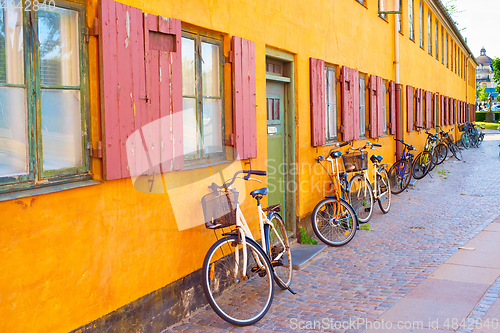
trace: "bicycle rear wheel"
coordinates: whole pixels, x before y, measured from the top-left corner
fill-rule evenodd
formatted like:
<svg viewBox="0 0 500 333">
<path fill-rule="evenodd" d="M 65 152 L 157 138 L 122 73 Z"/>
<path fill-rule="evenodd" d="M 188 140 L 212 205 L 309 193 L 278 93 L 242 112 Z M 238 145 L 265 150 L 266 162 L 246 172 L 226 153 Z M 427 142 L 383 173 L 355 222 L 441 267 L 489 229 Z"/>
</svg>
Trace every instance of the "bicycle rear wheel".
<svg viewBox="0 0 500 333">
<path fill-rule="evenodd" d="M 377 180 L 378 178 L 377 185 L 378 189 L 377 192 L 379 196 L 377 200 L 381 211 L 385 214 L 389 212 L 391 204 L 391 191 L 389 177 L 387 171 L 382 167 L 379 171 L 379 175 L 377 175 Z"/>
<path fill-rule="evenodd" d="M 273 299 L 274 290 L 273 273 L 268 258 L 260 246 L 250 238 L 246 237 L 247 264 L 243 267 L 243 244 L 239 244 L 239 236 L 232 235 L 220 239 L 214 243 L 207 253 L 203 265 L 203 288 L 208 301 L 214 311 L 224 320 L 234 325 L 241 326 L 251 325 L 262 319 L 269 309 Z M 243 275 L 243 268 L 246 268 L 246 279 Z"/>
<path fill-rule="evenodd" d="M 406 160 L 399 160 L 390 167 L 389 174 L 390 187 L 392 194 L 398 194 L 405 190 L 408 186 L 411 179 L 411 168 L 410 163 Z"/>
<path fill-rule="evenodd" d="M 361 224 L 368 222 L 370 220 L 373 210 L 374 199 L 373 196 L 373 191 L 370 183 L 363 175 L 359 174 L 353 177 L 349 182 L 349 186 L 348 190 L 349 196 L 349 202 L 352 207 L 357 215 L 358 221 Z"/>
<path fill-rule="evenodd" d="M 429 172 L 431 164 L 432 164 L 432 155 L 427 151 L 423 151 L 417 155 L 414 159 L 412 164 L 412 168 L 413 176 L 416 179 L 421 179 Z"/>
<path fill-rule="evenodd" d="M 449 146 L 450 150 L 457 160 L 462 160 L 462 154 L 459 148 L 454 144 L 450 144 Z"/>
<path fill-rule="evenodd" d="M 438 157 L 439 159 L 438 153 L 436 149 L 433 149 L 432 152 L 432 162 L 430 167 L 429 172 L 433 170 L 437 164 Z"/>
<path fill-rule="evenodd" d="M 465 149 L 469 149 L 470 145 L 469 139 L 467 134 L 465 131 L 463 134 L 462 132 L 461 138 L 460 140 L 462 145 Z"/>
<path fill-rule="evenodd" d="M 330 246 L 341 246 L 350 242 L 353 238 L 357 230 L 358 222 L 356 215 L 353 209 L 345 200 L 332 197 L 324 199 L 317 204 L 312 213 L 312 226 L 315 233 L 321 241 Z"/>
<path fill-rule="evenodd" d="M 292 262 L 290 246 L 284 222 L 278 213 L 272 213 L 268 218 L 273 227 L 269 227 L 267 236 L 267 250 L 269 258 L 270 258 L 274 273 L 274 279 L 281 289 L 286 289 L 290 286 L 292 278 Z"/>
<path fill-rule="evenodd" d="M 448 149 L 446 145 L 442 143 L 440 143 L 436 146 L 435 150 L 437 151 L 438 159 L 436 164 L 438 165 L 442 163 L 443 163 L 446 158 L 448 153 Z"/>
</svg>

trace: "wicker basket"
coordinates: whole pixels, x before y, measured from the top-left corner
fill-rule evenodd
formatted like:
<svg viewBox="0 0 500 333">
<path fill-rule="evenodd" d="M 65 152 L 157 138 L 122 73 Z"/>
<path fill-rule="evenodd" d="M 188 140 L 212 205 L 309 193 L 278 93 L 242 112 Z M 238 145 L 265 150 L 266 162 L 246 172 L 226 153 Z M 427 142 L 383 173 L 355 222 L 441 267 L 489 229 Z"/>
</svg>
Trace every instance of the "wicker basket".
<svg viewBox="0 0 500 333">
<path fill-rule="evenodd" d="M 343 155 L 342 154 L 344 167 L 346 172 L 353 172 L 362 171 L 368 169 L 368 153 L 365 151 L 356 151 L 351 153 L 350 153 Z"/>
<path fill-rule="evenodd" d="M 238 197 L 239 193 L 234 189 L 227 192 L 223 191 L 212 192 L 204 196 L 201 201 L 204 214 L 206 228 L 213 229 L 228 227 L 236 224 L 236 209 L 238 202 Z"/>
<path fill-rule="evenodd" d="M 465 128 L 465 124 L 459 124 L 458 127 L 459 131 L 463 132 L 463 131 L 467 130 Z"/>
</svg>

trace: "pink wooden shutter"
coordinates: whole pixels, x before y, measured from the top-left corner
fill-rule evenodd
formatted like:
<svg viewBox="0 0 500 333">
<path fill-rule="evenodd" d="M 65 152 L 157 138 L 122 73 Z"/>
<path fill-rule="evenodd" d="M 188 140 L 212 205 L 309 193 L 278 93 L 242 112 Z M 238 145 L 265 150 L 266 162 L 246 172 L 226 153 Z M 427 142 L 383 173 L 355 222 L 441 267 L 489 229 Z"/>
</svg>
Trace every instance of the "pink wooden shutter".
<svg viewBox="0 0 500 333">
<path fill-rule="evenodd" d="M 444 96 L 442 95 L 440 95 L 439 112 L 439 122 L 440 126 L 444 126 Z"/>
<path fill-rule="evenodd" d="M 451 118 L 450 116 L 451 120 L 451 124 L 455 124 L 456 113 L 456 109 L 457 103 L 456 99 L 452 99 L 452 103 Z"/>
<path fill-rule="evenodd" d="M 235 136 L 235 148 L 239 155 L 239 159 L 248 159 L 257 157 L 256 118 L 256 92 L 255 69 L 255 47 L 254 42 L 239 37 L 233 36 L 232 41 L 234 56 L 232 67 L 233 89 L 233 129 Z"/>
<path fill-rule="evenodd" d="M 434 96 L 434 102 L 433 106 L 434 108 L 432 114 L 432 127 L 437 127 L 438 123 L 437 121 L 439 113 L 439 97 L 437 93 L 435 93 Z"/>
<path fill-rule="evenodd" d="M 383 81 L 382 77 L 377 77 L 377 104 L 378 108 L 377 117 L 377 136 L 382 136 L 383 134 L 383 101 L 386 97 L 383 93 Z"/>
<path fill-rule="evenodd" d="M 448 125 L 449 124 L 448 120 L 449 112 L 449 99 L 446 95 L 444 98 L 444 125 Z"/>
<path fill-rule="evenodd" d="M 432 94 L 430 91 L 426 91 L 425 97 L 426 101 L 425 118 L 425 127 L 428 129 L 432 128 Z"/>
<path fill-rule="evenodd" d="M 378 95 L 379 95 L 378 91 L 380 87 L 378 85 L 378 77 L 371 74 L 369 84 L 369 109 L 370 107 L 368 128 L 369 130 L 370 138 L 374 138 L 378 137 Z"/>
<path fill-rule="evenodd" d="M 472 108 L 473 109 L 472 112 L 472 121 L 475 122 L 476 120 L 476 105 L 474 104 Z"/>
<path fill-rule="evenodd" d="M 414 127 L 413 120 L 413 87 L 408 85 L 407 86 L 407 131 L 409 132 L 413 131 Z"/>
<path fill-rule="evenodd" d="M 350 141 L 359 138 L 359 71 L 343 66 L 342 69 L 341 79 L 342 99 L 342 124 L 341 129 L 343 141 Z"/>
<path fill-rule="evenodd" d="M 181 40 L 180 21 L 151 16 L 151 22 L 156 21 L 155 32 L 161 32 L 158 38 L 171 40 L 171 48 L 167 51 L 150 51 L 148 22 L 143 17 L 142 10 L 110 0 L 102 0 L 100 10 L 101 21 L 99 39 L 101 90 L 101 108 L 103 113 L 104 147 L 104 178 L 110 180 L 129 177 L 156 169 L 160 172 L 170 171 L 173 164 L 173 169 L 181 169 L 183 165 L 182 140 L 182 87 Z M 173 122 L 164 127 L 163 118 Z M 137 135 L 138 140 L 126 141 L 133 135 Z M 173 149 L 174 145 L 177 157 L 173 159 Z M 132 158 L 127 159 L 127 153 L 131 154 Z M 162 80 L 159 74 L 163 68 Z M 172 113 L 177 113 L 176 117 L 171 117 Z M 160 145 L 165 147 L 160 151 Z M 160 54 L 164 57 L 161 61 Z"/>
<path fill-rule="evenodd" d="M 389 102 L 390 112 L 390 122 L 389 126 L 391 135 L 392 134 L 396 134 L 396 97 L 395 99 L 396 94 L 395 83 L 394 81 L 390 81 L 389 86 L 389 96 L 390 104 Z"/>
<path fill-rule="evenodd" d="M 465 116 L 465 122 L 469 121 L 469 112 L 471 104 L 467 104 L 467 106 Z"/>
<path fill-rule="evenodd" d="M 310 58 L 310 82 L 311 116 L 311 130 L 312 146 L 320 146 L 326 144 L 326 111 L 325 88 L 325 64 L 323 60 L 312 58 Z"/>
</svg>

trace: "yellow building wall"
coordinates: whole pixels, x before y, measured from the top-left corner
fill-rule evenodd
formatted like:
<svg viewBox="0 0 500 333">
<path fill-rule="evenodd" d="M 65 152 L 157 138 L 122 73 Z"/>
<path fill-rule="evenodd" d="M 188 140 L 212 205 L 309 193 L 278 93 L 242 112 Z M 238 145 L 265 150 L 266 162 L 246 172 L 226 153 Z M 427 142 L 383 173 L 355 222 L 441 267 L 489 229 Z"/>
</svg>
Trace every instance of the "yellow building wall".
<svg viewBox="0 0 500 333">
<path fill-rule="evenodd" d="M 215 239 L 213 233 L 200 226 L 181 231 L 177 228 L 168 194 L 142 194 L 133 188 L 130 179 L 106 181 L 99 185 L 1 202 L 0 263 L 3 269 L 0 273 L 0 332 L 65 332 L 75 329 L 201 268 L 204 255 Z M 368 8 L 353 0 L 320 0 L 298 4 L 296 0 L 280 1 L 250 0 L 226 1 L 172 0 L 122 0 L 127 5 L 142 8 L 144 12 L 180 19 L 185 24 L 225 35 L 224 54 L 229 54 L 231 36 L 235 35 L 255 42 L 257 101 L 257 144 L 259 155 L 251 164 L 254 169 L 266 169 L 266 100 L 265 53 L 266 47 L 285 51 L 295 55 L 295 74 L 296 161 L 299 165 L 299 185 L 297 215 L 299 219 L 307 215 L 324 194 L 317 190 L 316 184 L 324 182 L 327 175 L 315 164 L 314 157 L 326 155 L 331 147 L 311 148 L 310 129 L 309 57 L 320 58 L 331 64 L 356 68 L 361 72 L 380 76 L 387 80 L 394 80 L 393 58 L 394 50 L 394 18 L 389 14 L 387 22 L 378 17 L 376 1 L 368 1 Z M 465 101 L 466 82 L 426 53 L 426 42 L 423 50 L 407 38 L 407 25 L 403 23 L 404 35 L 400 35 L 400 82 Z M 97 38 L 90 37 L 89 49 L 91 134 L 93 143 L 101 140 Z M 394 162 L 395 148 L 393 134 L 373 140 L 383 145 L 378 154 L 383 155 L 385 164 Z M 231 99 L 230 66 L 225 65 L 226 128 L 231 129 Z M 175 172 L 169 175 L 187 180 L 199 178 L 199 172 L 209 175 L 215 171 L 205 168 Z M 426 136 L 417 132 L 407 133 L 404 122 L 404 139 L 421 149 Z M 97 0 L 87 2 L 87 20 L 90 28 L 97 14 Z M 92 172 L 96 180 L 102 180 L 102 160 L 92 159 Z M 243 211 L 247 217 L 255 213 L 255 203 L 248 196 L 243 205 Z M 469 68 L 469 102 L 474 100 L 473 65 L 471 61 Z M 195 196 L 186 199 L 186 206 L 200 199 Z M 246 193 L 262 185 L 247 184 Z M 254 231 L 258 220 L 248 218 Z M 406 100 L 404 94 L 402 112 L 406 115 Z M 354 147 L 362 146 L 366 140 L 360 140 Z M 418 19 L 414 29 L 418 38 Z"/>
</svg>

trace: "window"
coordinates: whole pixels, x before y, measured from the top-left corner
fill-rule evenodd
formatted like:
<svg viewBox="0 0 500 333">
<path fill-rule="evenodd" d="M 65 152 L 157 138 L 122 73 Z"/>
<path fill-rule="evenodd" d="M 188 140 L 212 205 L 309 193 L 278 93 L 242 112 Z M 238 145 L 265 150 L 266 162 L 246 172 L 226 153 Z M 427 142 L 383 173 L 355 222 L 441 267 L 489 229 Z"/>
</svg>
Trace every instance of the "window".
<svg viewBox="0 0 500 333">
<path fill-rule="evenodd" d="M 438 50 L 439 40 L 439 31 L 438 22 L 439 21 L 435 20 L 435 54 L 436 60 L 439 60 L 439 54 Z"/>
<path fill-rule="evenodd" d="M 364 74 L 359 73 L 359 117 L 360 133 L 360 137 L 366 137 L 366 80 Z"/>
<path fill-rule="evenodd" d="M 382 84 L 382 132 L 385 136 L 386 135 L 388 134 L 387 129 L 387 82 L 384 80 Z"/>
<path fill-rule="evenodd" d="M 444 65 L 444 29 L 445 28 L 441 27 L 441 60 Z"/>
<path fill-rule="evenodd" d="M 41 182 L 55 184 L 62 182 L 90 179 L 89 171 L 89 158 L 85 150 L 87 138 L 86 82 L 85 61 L 81 55 L 86 53 L 86 45 L 82 37 L 81 28 L 84 23 L 84 10 L 82 5 L 56 2 L 54 7 L 41 8 L 37 11 L 30 12 L 21 7 L 23 3 L 6 2 L 1 8 L 0 25 L 0 184 L 15 184 L 14 188 L 26 188 Z M 36 26 L 24 24 L 30 21 L 30 14 L 35 15 Z M 33 61 L 36 53 L 38 61 Z M 36 38 L 38 43 L 31 42 Z"/>
<path fill-rule="evenodd" d="M 449 65 L 449 47 L 448 40 L 448 36 L 446 33 L 446 66 L 448 69 Z"/>
<path fill-rule="evenodd" d="M 414 40 L 414 31 L 413 12 L 413 0 L 408 0 L 409 9 L 407 10 L 409 11 L 408 15 L 409 23 L 408 22 L 409 30 L 409 38 L 412 40 Z"/>
<path fill-rule="evenodd" d="M 396 14 L 396 18 L 397 22 L 398 32 L 402 33 L 402 25 L 401 14 Z"/>
<path fill-rule="evenodd" d="M 365 0 L 358 0 L 356 1 L 365 6 L 366 4 L 365 5 Z"/>
<path fill-rule="evenodd" d="M 423 33 L 424 29 L 423 24 L 424 24 L 423 11 L 423 5 L 421 1 L 420 2 L 419 20 L 420 22 L 420 47 L 423 48 L 424 48 L 424 38 Z"/>
<path fill-rule="evenodd" d="M 428 15 L 428 52 L 432 57 L 432 20 L 431 13 L 429 10 Z"/>
<path fill-rule="evenodd" d="M 185 161 L 206 161 L 214 159 L 223 159 L 223 141 L 222 137 L 223 131 L 223 107 L 222 103 L 223 97 L 221 70 L 223 66 L 222 62 L 222 39 L 209 38 L 198 33 L 192 33 L 184 32 L 182 39 L 183 122 L 184 151 Z"/>
<path fill-rule="evenodd" d="M 450 37 L 450 67 L 451 71 L 454 71 L 454 47 L 452 39 Z"/>
<path fill-rule="evenodd" d="M 337 89 L 336 70 L 336 66 L 325 66 L 326 94 L 326 137 L 327 141 L 336 141 L 337 137 Z"/>
<path fill-rule="evenodd" d="M 381 13 L 377 15 L 384 20 L 387 20 L 387 14 L 385 13 Z"/>
</svg>

